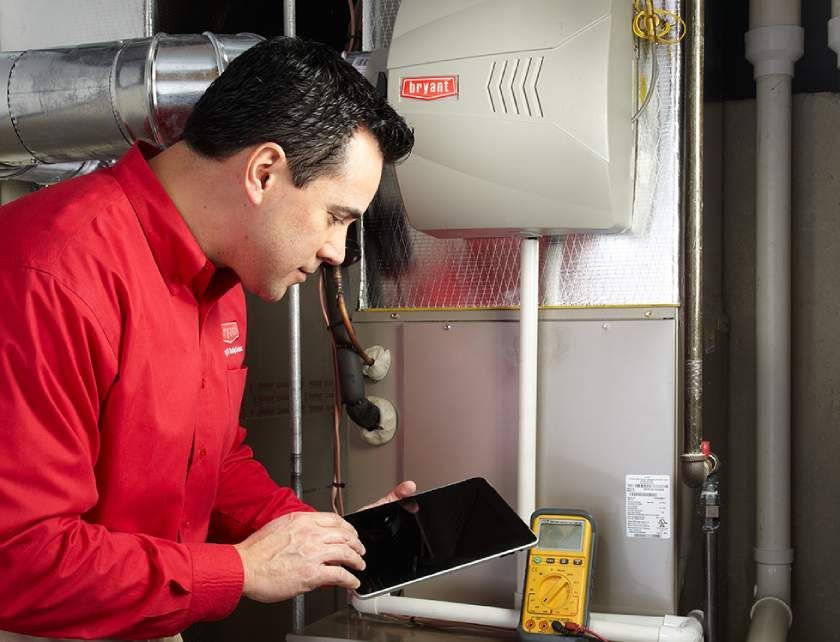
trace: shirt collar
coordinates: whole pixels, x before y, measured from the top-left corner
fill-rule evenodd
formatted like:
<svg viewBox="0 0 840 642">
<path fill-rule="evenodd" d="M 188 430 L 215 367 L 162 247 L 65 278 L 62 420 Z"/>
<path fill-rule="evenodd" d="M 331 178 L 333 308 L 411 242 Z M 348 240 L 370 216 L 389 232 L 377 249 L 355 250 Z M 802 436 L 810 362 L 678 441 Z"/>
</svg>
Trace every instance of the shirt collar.
<svg viewBox="0 0 840 642">
<path fill-rule="evenodd" d="M 150 167 L 147 161 L 154 157 L 159 151 L 147 143 L 138 142 L 124 155 L 111 170 L 113 176 L 119 182 L 138 218 L 158 268 L 172 294 L 184 286 L 188 287 L 199 300 L 210 290 L 219 296 L 231 288 L 238 280 L 233 272 L 226 268 L 218 269 L 208 259 L 180 213 Z"/>
</svg>

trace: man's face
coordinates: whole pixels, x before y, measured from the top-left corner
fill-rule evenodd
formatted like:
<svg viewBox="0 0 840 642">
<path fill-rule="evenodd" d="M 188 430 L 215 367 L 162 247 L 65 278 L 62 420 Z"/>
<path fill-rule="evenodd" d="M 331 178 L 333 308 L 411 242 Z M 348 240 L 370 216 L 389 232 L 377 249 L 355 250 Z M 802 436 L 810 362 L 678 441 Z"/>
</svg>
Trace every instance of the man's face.
<svg viewBox="0 0 840 642">
<path fill-rule="evenodd" d="M 301 189 L 294 186 L 288 169 L 275 175 L 273 187 L 266 190 L 261 203 L 251 211 L 247 228 L 237 235 L 240 247 L 230 250 L 236 258 L 229 263 L 236 271 L 246 289 L 268 301 L 278 301 L 290 285 L 301 283 L 324 262 L 335 265 L 343 261 L 348 226 L 366 210 L 378 187 L 382 169 L 382 155 L 372 134 L 361 127 L 348 142 L 343 166 L 328 174 L 309 181 Z"/>
</svg>

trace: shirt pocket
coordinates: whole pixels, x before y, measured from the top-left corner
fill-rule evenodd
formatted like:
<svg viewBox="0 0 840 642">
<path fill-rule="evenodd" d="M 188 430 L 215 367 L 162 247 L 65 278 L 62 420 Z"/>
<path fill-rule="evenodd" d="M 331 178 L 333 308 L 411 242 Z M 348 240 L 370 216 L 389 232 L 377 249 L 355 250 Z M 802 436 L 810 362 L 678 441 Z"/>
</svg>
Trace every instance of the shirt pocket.
<svg viewBox="0 0 840 642">
<path fill-rule="evenodd" d="M 240 425 L 239 419 L 242 401 L 246 380 L 248 368 L 243 366 L 243 368 L 227 370 L 226 373 L 228 400 L 228 411 L 229 425 L 235 436 L 237 427 Z"/>
</svg>

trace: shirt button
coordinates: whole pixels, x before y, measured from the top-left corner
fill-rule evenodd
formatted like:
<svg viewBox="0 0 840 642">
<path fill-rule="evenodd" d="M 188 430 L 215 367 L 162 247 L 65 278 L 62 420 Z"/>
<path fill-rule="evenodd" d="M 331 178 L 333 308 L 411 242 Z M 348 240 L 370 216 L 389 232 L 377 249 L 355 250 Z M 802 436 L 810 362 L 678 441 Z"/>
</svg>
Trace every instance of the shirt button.
<svg viewBox="0 0 840 642">
<path fill-rule="evenodd" d="M 203 389 L 206 387 L 206 379 L 203 377 L 202 377 L 200 386 L 202 390 Z"/>
<path fill-rule="evenodd" d="M 206 448 L 202 447 L 199 451 L 199 458 L 203 458 L 206 457 L 207 453 Z"/>
<path fill-rule="evenodd" d="M 188 530 L 190 527 L 190 523 L 189 521 L 185 521 L 182 526 L 184 530 Z"/>
</svg>

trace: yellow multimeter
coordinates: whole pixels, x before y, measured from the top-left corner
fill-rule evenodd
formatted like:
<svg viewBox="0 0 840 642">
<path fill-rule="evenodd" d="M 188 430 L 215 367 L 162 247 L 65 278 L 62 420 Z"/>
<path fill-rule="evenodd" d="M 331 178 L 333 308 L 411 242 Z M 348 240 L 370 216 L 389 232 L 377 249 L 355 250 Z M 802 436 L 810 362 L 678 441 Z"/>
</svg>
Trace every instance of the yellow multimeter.
<svg viewBox="0 0 840 642">
<path fill-rule="evenodd" d="M 528 550 L 520 620 L 517 629 L 520 637 L 527 642 L 539 642 L 542 635 L 557 635 L 561 625 L 571 622 L 584 627 L 588 626 L 590 597 L 595 559 L 597 526 L 592 516 L 585 511 L 564 509 L 540 509 L 531 516 L 531 527 L 538 537 L 537 545 Z"/>
</svg>

